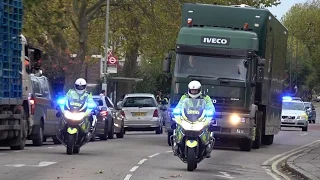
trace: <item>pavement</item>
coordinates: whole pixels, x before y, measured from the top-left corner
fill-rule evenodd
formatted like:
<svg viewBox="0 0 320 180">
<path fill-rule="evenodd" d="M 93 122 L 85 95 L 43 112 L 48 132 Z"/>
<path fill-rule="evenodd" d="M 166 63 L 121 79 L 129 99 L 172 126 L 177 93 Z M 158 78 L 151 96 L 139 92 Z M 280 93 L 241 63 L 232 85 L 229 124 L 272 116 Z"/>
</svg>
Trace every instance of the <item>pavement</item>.
<svg viewBox="0 0 320 180">
<path fill-rule="evenodd" d="M 293 155 L 288 158 L 285 163 L 285 169 L 290 172 L 293 176 L 294 177 L 297 175 L 301 178 L 309 180 L 320 180 L 320 142 L 319 142 L 309 147 L 307 147 L 300 152 Z M 320 108 L 319 105 L 316 109 L 317 113 L 317 117 L 316 124 L 309 124 L 309 129 L 312 130 L 319 131 L 320 129 Z"/>
<path fill-rule="evenodd" d="M 0 180 L 69 180 L 73 179 L 82 180 L 161 180 L 165 179 L 172 180 L 224 180 L 228 179 L 245 180 L 279 180 L 280 178 L 274 173 L 270 171 L 269 167 L 262 166 L 266 161 L 270 162 L 275 160 L 281 154 L 313 142 L 320 139 L 319 125 L 311 123 L 309 132 L 302 132 L 301 129 L 284 128 L 279 134 L 275 136 L 274 144 L 269 146 L 264 146 L 259 149 L 248 152 L 241 151 L 237 148 L 217 148 L 213 150 L 211 158 L 203 160 L 195 171 L 189 173 L 186 168 L 188 166 L 172 154 L 171 149 L 167 144 L 167 139 L 165 134 L 158 135 L 153 132 L 130 132 L 126 133 L 123 139 L 110 139 L 106 141 L 99 141 L 91 142 L 81 148 L 80 154 L 74 155 L 66 155 L 66 147 L 59 145 L 55 145 L 49 140 L 43 146 L 37 147 L 29 145 L 23 151 L 12 151 L 7 148 L 0 148 Z"/>
</svg>

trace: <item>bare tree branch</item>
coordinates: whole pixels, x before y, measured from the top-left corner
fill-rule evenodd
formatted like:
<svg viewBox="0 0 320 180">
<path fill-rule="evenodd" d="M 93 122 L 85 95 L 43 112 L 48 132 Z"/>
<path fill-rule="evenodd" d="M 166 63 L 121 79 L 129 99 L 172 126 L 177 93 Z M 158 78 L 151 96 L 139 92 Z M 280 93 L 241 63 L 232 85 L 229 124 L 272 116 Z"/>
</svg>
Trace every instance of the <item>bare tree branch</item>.
<svg viewBox="0 0 320 180">
<path fill-rule="evenodd" d="M 95 11 L 99 10 L 101 6 L 102 6 L 105 1 L 106 3 L 106 0 L 100 0 L 97 2 L 89 8 L 86 10 L 86 14 L 88 15 L 95 12 Z"/>
<path fill-rule="evenodd" d="M 78 26 L 75 21 L 74 21 L 72 17 L 70 19 L 73 26 L 78 33 L 80 32 L 80 30 Z"/>
<path fill-rule="evenodd" d="M 79 17 L 79 7 L 78 0 L 73 0 L 73 10 L 75 14 Z"/>
</svg>

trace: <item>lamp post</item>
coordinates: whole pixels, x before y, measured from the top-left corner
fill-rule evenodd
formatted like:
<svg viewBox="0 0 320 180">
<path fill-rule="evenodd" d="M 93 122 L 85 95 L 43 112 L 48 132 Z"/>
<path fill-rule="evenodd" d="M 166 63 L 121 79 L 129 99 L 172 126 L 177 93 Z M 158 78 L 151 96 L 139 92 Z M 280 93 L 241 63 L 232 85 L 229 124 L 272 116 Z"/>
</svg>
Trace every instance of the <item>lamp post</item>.
<svg viewBox="0 0 320 180">
<path fill-rule="evenodd" d="M 105 86 L 101 89 L 104 89 L 105 91 L 105 95 L 107 95 L 107 84 L 108 68 L 108 64 L 107 66 L 108 58 L 108 43 L 109 39 L 108 35 L 109 29 L 109 14 L 110 0 L 107 0 L 106 13 L 106 24 L 105 41 L 105 64 L 106 62 L 105 69 L 104 82 Z"/>
</svg>

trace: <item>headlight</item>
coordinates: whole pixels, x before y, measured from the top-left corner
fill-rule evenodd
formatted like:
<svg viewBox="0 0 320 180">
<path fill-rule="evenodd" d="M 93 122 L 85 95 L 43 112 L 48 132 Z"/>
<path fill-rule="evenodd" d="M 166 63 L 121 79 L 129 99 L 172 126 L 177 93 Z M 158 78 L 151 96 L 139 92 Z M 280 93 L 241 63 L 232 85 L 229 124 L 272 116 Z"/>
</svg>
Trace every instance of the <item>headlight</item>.
<svg viewBox="0 0 320 180">
<path fill-rule="evenodd" d="M 304 114 L 297 116 L 297 120 L 306 120 L 308 118 L 307 114 Z"/>
<path fill-rule="evenodd" d="M 76 113 L 72 113 L 69 111 L 65 111 L 64 114 L 65 118 L 72 120 L 79 121 L 83 119 L 85 115 L 85 113 L 83 112 Z"/>
<path fill-rule="evenodd" d="M 192 124 L 185 121 L 184 122 L 183 120 L 181 125 L 184 130 L 191 131 L 199 131 L 203 129 L 204 127 L 204 122 L 199 122 L 195 124 Z"/>
<path fill-rule="evenodd" d="M 242 122 L 245 122 L 245 118 L 242 118 L 236 114 L 233 114 L 230 118 L 230 120 L 231 124 L 235 125 Z"/>
</svg>

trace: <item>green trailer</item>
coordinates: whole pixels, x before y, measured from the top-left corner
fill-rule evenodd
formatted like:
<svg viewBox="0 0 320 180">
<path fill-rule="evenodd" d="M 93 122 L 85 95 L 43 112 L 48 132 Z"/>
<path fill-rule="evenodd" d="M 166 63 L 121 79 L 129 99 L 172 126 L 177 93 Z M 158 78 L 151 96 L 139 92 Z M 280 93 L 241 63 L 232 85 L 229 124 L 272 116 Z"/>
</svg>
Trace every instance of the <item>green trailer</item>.
<svg viewBox="0 0 320 180">
<path fill-rule="evenodd" d="M 175 57 L 171 89 L 170 109 L 174 108 L 183 94 L 187 92 L 187 85 L 192 80 L 201 81 L 203 93 L 209 95 L 213 100 L 216 110 L 215 118 L 217 122 L 214 133 L 216 139 L 236 140 L 241 150 L 249 151 L 253 148 L 258 149 L 262 143 L 266 145 L 272 144 L 274 137 L 280 130 L 281 124 L 282 94 L 284 90 L 285 71 L 288 31 L 268 10 L 242 6 L 223 6 L 203 4 L 187 3 L 182 6 L 182 21 L 176 44 L 175 50 L 167 53 L 163 66 L 163 72 L 170 72 L 172 57 Z M 169 137 L 173 134 L 168 121 L 166 128 L 168 135 L 168 142 L 170 146 Z"/>
</svg>

